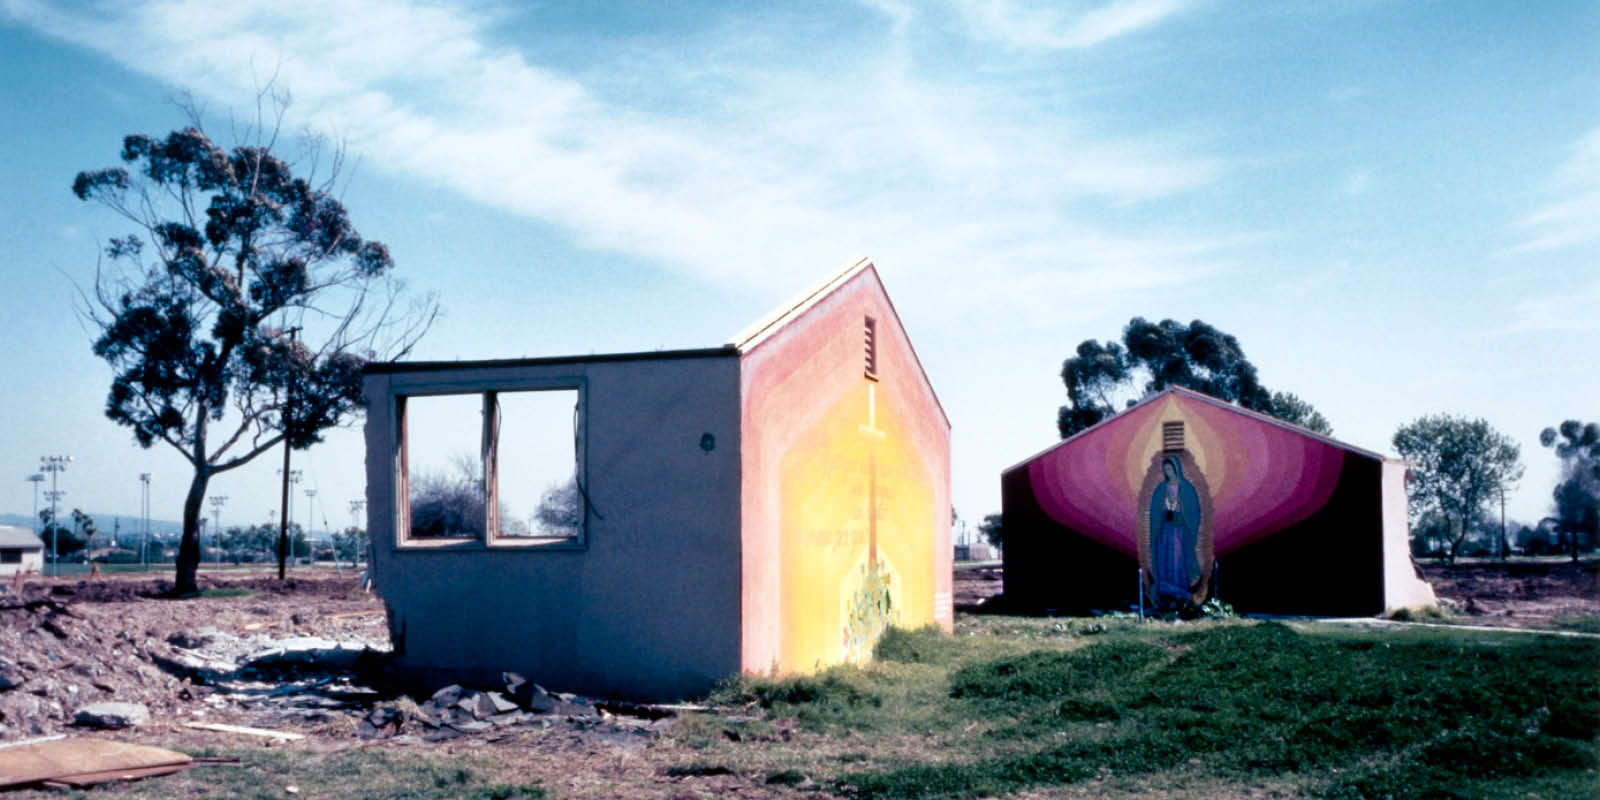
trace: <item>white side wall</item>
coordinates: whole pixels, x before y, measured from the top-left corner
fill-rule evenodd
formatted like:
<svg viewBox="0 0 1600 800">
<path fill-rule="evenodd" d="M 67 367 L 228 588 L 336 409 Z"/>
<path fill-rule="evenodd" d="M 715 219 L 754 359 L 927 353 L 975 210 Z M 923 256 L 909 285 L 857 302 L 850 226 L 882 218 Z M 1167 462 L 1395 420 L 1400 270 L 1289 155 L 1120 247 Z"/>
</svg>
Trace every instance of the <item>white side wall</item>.
<svg viewBox="0 0 1600 800">
<path fill-rule="evenodd" d="M 1410 555 L 1409 529 L 1405 480 L 1407 466 L 1405 462 L 1386 459 L 1382 466 L 1382 494 L 1385 613 L 1405 608 L 1413 609 L 1436 606 L 1437 599 L 1430 585 L 1418 577 Z"/>
<path fill-rule="evenodd" d="M 435 686 L 470 681 L 493 683 L 507 669 L 553 690 L 638 699 L 668 699 L 695 695 L 738 670 L 740 653 L 738 360 L 720 356 L 580 361 L 369 374 L 366 379 L 368 510 L 377 588 L 385 601 L 400 663 L 412 679 Z M 586 487 L 594 509 L 587 514 L 585 543 L 579 548 L 487 547 L 479 543 L 445 547 L 403 547 L 396 544 L 398 445 L 394 397 L 413 393 L 516 388 L 551 380 L 582 382 Z M 703 435 L 715 437 L 714 449 L 702 449 Z"/>
<path fill-rule="evenodd" d="M 23 550 L 20 564 L 0 564 L 0 575 L 13 575 L 18 573 L 27 574 L 37 574 L 42 573 L 44 566 L 43 549 Z"/>
</svg>

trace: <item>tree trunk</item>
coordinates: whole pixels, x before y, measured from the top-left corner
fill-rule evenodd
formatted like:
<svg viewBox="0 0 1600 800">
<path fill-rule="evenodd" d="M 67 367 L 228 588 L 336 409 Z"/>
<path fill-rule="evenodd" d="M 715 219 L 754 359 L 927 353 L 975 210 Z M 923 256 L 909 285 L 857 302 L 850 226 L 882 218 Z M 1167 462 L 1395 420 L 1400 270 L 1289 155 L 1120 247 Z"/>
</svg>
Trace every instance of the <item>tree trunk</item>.
<svg viewBox="0 0 1600 800">
<path fill-rule="evenodd" d="M 202 509 L 202 504 L 209 481 L 209 475 L 204 471 L 196 470 L 183 506 L 183 531 L 177 556 L 174 593 L 179 596 L 195 595 L 198 591 L 197 570 L 201 560 L 200 555 L 199 521 Z"/>
</svg>

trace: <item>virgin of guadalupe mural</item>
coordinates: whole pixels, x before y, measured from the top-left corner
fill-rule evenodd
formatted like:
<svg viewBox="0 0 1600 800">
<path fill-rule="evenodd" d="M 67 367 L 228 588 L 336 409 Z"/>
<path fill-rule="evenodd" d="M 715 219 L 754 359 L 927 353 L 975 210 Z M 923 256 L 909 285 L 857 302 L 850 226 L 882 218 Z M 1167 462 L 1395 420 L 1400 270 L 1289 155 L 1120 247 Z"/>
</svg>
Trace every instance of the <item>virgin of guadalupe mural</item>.
<svg viewBox="0 0 1600 800">
<path fill-rule="evenodd" d="M 1158 606 L 1202 602 L 1207 590 L 1208 571 L 1202 566 L 1209 560 L 1207 505 L 1203 498 L 1204 486 L 1199 489 L 1184 473 L 1184 460 L 1172 453 L 1160 456 L 1160 477 L 1147 496 L 1145 541 L 1141 542 L 1141 562 L 1146 570 L 1146 586 Z"/>
</svg>

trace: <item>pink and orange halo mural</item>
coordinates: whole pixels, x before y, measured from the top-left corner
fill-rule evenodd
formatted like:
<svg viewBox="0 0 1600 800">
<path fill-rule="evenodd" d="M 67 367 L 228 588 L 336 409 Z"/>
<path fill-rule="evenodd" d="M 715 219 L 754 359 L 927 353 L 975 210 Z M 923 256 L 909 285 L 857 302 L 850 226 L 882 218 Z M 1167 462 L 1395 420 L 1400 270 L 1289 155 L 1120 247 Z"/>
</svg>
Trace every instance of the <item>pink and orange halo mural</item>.
<svg viewBox="0 0 1600 800">
<path fill-rule="evenodd" d="M 1184 478 L 1203 483 L 1206 512 L 1199 543 L 1209 546 L 1211 557 L 1220 557 L 1309 518 L 1327 503 L 1338 484 L 1346 449 L 1299 430 L 1261 422 L 1259 418 L 1183 390 L 1170 390 L 1104 423 L 1069 439 L 1025 464 L 1040 509 L 1057 522 L 1144 563 L 1148 562 L 1149 514 L 1154 486 L 1159 483 L 1164 423 L 1182 422 L 1184 433 Z"/>
<path fill-rule="evenodd" d="M 809 672 L 835 664 L 867 662 L 879 637 L 891 626 L 951 625 L 949 521 L 949 425 L 873 269 L 868 265 L 840 277 L 820 298 L 747 353 L 743 373 L 743 492 L 745 500 L 744 573 L 745 640 L 742 657 L 746 671 Z"/>
</svg>

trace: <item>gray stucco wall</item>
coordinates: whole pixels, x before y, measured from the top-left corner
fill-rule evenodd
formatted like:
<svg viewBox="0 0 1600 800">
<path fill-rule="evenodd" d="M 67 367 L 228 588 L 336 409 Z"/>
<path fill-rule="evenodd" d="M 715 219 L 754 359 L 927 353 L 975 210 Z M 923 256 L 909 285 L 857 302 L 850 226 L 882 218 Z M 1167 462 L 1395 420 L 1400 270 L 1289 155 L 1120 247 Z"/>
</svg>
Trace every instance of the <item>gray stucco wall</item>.
<svg viewBox="0 0 1600 800">
<path fill-rule="evenodd" d="M 554 690 L 636 699 L 669 699 L 696 695 L 739 669 L 740 644 L 738 359 L 730 354 L 612 360 L 603 359 L 383 371 L 366 375 L 368 511 L 377 589 L 384 599 L 401 666 L 413 680 L 426 684 L 467 681 L 491 683 L 508 669 Z M 397 395 L 535 388 L 553 381 L 582 384 L 584 473 L 592 508 L 582 547 L 494 547 L 476 543 L 438 547 L 410 547 L 397 544 Z M 716 439 L 710 452 L 701 447 L 705 433 Z"/>
</svg>

